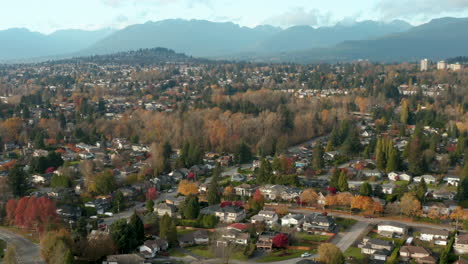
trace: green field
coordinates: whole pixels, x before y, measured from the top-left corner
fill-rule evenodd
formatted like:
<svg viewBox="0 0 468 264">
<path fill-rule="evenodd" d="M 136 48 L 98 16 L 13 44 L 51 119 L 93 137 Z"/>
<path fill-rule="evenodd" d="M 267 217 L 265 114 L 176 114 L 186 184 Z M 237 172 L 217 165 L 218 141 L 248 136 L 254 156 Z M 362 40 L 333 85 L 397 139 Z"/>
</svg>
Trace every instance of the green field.
<svg viewBox="0 0 468 264">
<path fill-rule="evenodd" d="M 300 257 L 303 253 L 308 252 L 312 254 L 314 254 L 314 252 L 313 251 L 293 250 L 282 250 L 280 251 L 274 251 L 267 255 L 260 258 L 256 260 L 257 262 L 266 263 L 267 263 L 286 260 Z"/>
<path fill-rule="evenodd" d="M 350 247 L 344 252 L 344 256 L 347 257 L 352 257 L 353 259 L 362 260 L 365 258 L 365 255 L 361 253 L 361 249 L 356 247 Z"/>
<path fill-rule="evenodd" d="M 5 251 L 7 247 L 7 243 L 3 240 L 0 240 L 0 258 L 3 258 L 4 256 Z"/>
<path fill-rule="evenodd" d="M 171 248 L 168 253 L 172 257 L 183 257 L 187 256 L 186 254 L 179 249 L 177 248 Z"/>
<path fill-rule="evenodd" d="M 357 220 L 349 218 L 336 217 L 335 220 L 336 224 L 340 226 L 341 227 L 341 231 L 345 231 L 349 229 L 352 226 L 357 223 Z"/>
<path fill-rule="evenodd" d="M 296 236 L 298 240 L 300 240 L 310 242 L 322 242 L 327 240 L 331 237 L 322 235 L 309 234 L 301 232 L 300 233 L 296 233 Z"/>
<path fill-rule="evenodd" d="M 214 258 L 214 255 L 210 248 L 207 246 L 192 246 L 194 247 L 189 247 L 185 249 L 197 255 L 207 258 Z"/>
</svg>

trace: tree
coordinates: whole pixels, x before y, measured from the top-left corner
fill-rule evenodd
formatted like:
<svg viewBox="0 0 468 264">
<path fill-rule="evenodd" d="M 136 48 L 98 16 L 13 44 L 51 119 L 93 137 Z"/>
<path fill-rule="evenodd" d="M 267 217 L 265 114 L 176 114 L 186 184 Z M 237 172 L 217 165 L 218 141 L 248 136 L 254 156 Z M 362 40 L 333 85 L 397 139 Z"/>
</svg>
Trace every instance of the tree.
<svg viewBox="0 0 468 264">
<path fill-rule="evenodd" d="M 236 195 L 235 191 L 232 186 L 226 186 L 224 190 L 223 195 L 226 200 L 234 200 Z"/>
<path fill-rule="evenodd" d="M 288 236 L 282 233 L 280 233 L 275 236 L 275 238 L 274 236 L 272 242 L 275 247 L 278 248 L 286 248 L 288 246 L 289 242 Z"/>
<path fill-rule="evenodd" d="M 184 204 L 183 213 L 184 217 L 188 219 L 196 219 L 199 215 L 200 209 L 200 205 L 198 199 L 198 197 L 194 195 L 189 195 L 186 199 Z"/>
<path fill-rule="evenodd" d="M 338 184 L 338 188 L 340 191 L 341 192 L 345 192 L 349 190 L 349 187 L 347 179 L 346 172 L 343 170 L 342 170 L 339 177 Z"/>
<path fill-rule="evenodd" d="M 466 220 L 468 218 L 468 214 L 465 214 L 465 213 L 462 207 L 458 206 L 455 210 L 454 209 L 450 215 L 450 217 L 452 220 L 456 220 L 456 225 L 458 228 L 458 224 L 460 220 Z"/>
<path fill-rule="evenodd" d="M 69 176 L 54 174 L 51 179 L 51 186 L 57 188 L 61 187 L 66 188 L 71 187 L 73 183 Z"/>
<path fill-rule="evenodd" d="M 408 123 L 409 113 L 409 109 L 408 105 L 407 100 L 402 100 L 401 110 L 400 117 L 400 121 L 403 125 L 407 125 Z"/>
<path fill-rule="evenodd" d="M 101 232 L 99 232 L 87 238 L 85 245 L 81 255 L 87 260 L 91 262 L 97 262 L 106 256 L 116 253 L 117 248 L 113 240 L 111 235 Z"/>
<path fill-rule="evenodd" d="M 157 199 L 158 193 L 156 188 L 154 187 L 147 189 L 146 195 L 145 195 L 147 200 L 153 200 Z"/>
<path fill-rule="evenodd" d="M 460 183 L 458 187 L 457 197 L 457 201 L 458 200 L 460 204 L 461 203 L 464 201 L 468 200 L 468 178 L 463 178 Z"/>
<path fill-rule="evenodd" d="M 107 170 L 103 172 L 96 175 L 95 181 L 96 187 L 96 193 L 104 195 L 110 194 L 111 192 L 115 190 L 116 186 L 115 179 L 113 174 L 111 170 Z"/>
<path fill-rule="evenodd" d="M 386 165 L 386 160 L 384 148 L 384 141 L 380 136 L 377 141 L 375 152 L 376 160 L 376 164 L 377 168 L 381 170 L 385 169 Z"/>
<path fill-rule="evenodd" d="M 131 228 L 126 219 L 120 219 L 111 224 L 109 228 L 110 233 L 120 253 L 127 253 L 132 251 L 139 245 L 136 232 Z"/>
<path fill-rule="evenodd" d="M 372 192 L 372 186 L 367 182 L 365 182 L 361 185 L 359 193 L 364 196 L 371 196 Z"/>
<path fill-rule="evenodd" d="M 427 191 L 427 186 L 425 182 L 424 178 L 421 178 L 421 180 L 416 188 L 415 193 L 416 197 L 421 201 L 423 200 Z"/>
<path fill-rule="evenodd" d="M 400 205 L 401 207 L 401 212 L 406 215 L 411 217 L 415 216 L 419 216 L 421 213 L 421 204 L 418 199 L 417 199 L 413 193 L 405 193 L 401 199 Z"/>
<path fill-rule="evenodd" d="M 6 264 L 16 264 L 18 263 L 17 258 L 16 246 L 12 244 L 7 247 L 6 252 L 3 258 L 3 263 Z"/>
<path fill-rule="evenodd" d="M 313 170 L 319 173 L 321 173 L 321 172 L 325 165 L 324 156 L 325 151 L 321 143 L 317 142 L 314 147 L 312 155 L 312 160 L 311 165 Z"/>
<path fill-rule="evenodd" d="M 218 163 L 213 171 L 213 175 L 211 181 L 207 190 L 207 198 L 209 205 L 215 205 L 220 203 L 221 198 L 219 192 L 219 186 L 218 184 L 219 178 L 221 174 L 221 167 L 219 163 Z"/>
<path fill-rule="evenodd" d="M 330 181 L 329 186 L 332 187 L 337 188 L 338 190 L 339 186 L 338 186 L 341 170 L 337 168 L 334 168 L 333 171 Z"/>
<path fill-rule="evenodd" d="M 418 137 L 413 137 L 409 143 L 408 156 L 409 171 L 413 174 L 416 175 L 421 175 L 426 170 L 422 153 L 421 139 L 417 138 Z"/>
<path fill-rule="evenodd" d="M 190 181 L 186 180 L 182 180 L 179 184 L 178 188 L 178 192 L 183 195 L 185 196 L 189 196 L 191 194 L 197 194 L 198 192 L 198 188 L 196 184 Z"/>
<path fill-rule="evenodd" d="M 17 197 L 25 195 L 29 187 L 29 183 L 27 174 L 26 173 L 23 168 L 17 165 L 15 165 L 9 172 L 8 177 L 8 181 L 10 185 L 13 195 Z"/>
<path fill-rule="evenodd" d="M 153 212 L 154 208 L 154 201 L 150 199 L 151 200 L 147 200 L 146 202 L 146 206 L 145 204 L 147 212 Z"/>
<path fill-rule="evenodd" d="M 309 205 L 317 201 L 318 197 L 318 194 L 312 189 L 307 189 L 303 191 L 300 196 L 300 201 L 301 203 L 305 203 Z"/>
<path fill-rule="evenodd" d="M 386 172 L 388 173 L 393 171 L 397 171 L 399 168 L 399 154 L 397 149 L 393 147 L 391 147 L 389 152 L 387 160 L 386 168 Z"/>
<path fill-rule="evenodd" d="M 328 264 L 343 264 L 345 263 L 345 259 L 342 252 L 341 251 L 337 246 L 331 243 L 324 243 L 319 246 L 318 251 L 318 259 L 321 263 Z"/>
<path fill-rule="evenodd" d="M 168 240 L 169 243 L 173 245 L 177 244 L 177 231 L 176 226 L 172 219 L 169 215 L 165 214 L 162 218 L 160 222 L 160 237 Z"/>
<path fill-rule="evenodd" d="M 263 158 L 261 161 L 260 167 L 257 169 L 256 174 L 256 180 L 258 184 L 263 184 L 271 182 L 272 176 L 272 169 L 271 165 L 269 161 Z"/>
<path fill-rule="evenodd" d="M 40 242 L 41 254 L 44 259 L 47 263 L 56 264 L 62 263 L 67 264 L 73 263 L 73 259 L 71 254 L 73 246 L 73 240 L 70 234 L 65 229 L 61 229 L 57 231 L 50 231 L 43 235 Z"/>
<path fill-rule="evenodd" d="M 241 141 L 236 150 L 234 154 L 235 160 L 237 164 L 241 164 L 248 163 L 252 161 L 252 154 L 249 146 L 243 141 Z"/>
<path fill-rule="evenodd" d="M 144 227 L 143 223 L 140 217 L 134 212 L 130 219 L 129 224 L 129 226 L 130 230 L 134 232 L 136 237 L 136 241 L 137 245 L 139 245 L 143 243 L 145 238 L 145 234 Z"/>
</svg>

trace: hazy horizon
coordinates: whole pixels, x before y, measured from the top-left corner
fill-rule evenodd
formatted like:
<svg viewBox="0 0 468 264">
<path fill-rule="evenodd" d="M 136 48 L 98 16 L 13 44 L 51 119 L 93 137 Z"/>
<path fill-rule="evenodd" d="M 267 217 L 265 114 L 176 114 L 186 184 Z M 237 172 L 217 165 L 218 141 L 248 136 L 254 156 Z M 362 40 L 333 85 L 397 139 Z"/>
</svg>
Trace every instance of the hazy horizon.
<svg viewBox="0 0 468 264">
<path fill-rule="evenodd" d="M 242 0 L 234 2 L 225 0 L 96 0 L 71 1 L 47 0 L 41 2 L 28 0 L 18 0 L 4 3 L 0 12 L 0 30 L 15 28 L 25 28 L 32 31 L 49 34 L 58 30 L 67 29 L 95 30 L 108 28 L 121 29 L 129 25 L 145 23 L 149 21 L 159 21 L 168 19 L 203 20 L 214 22 L 231 22 L 238 25 L 253 28 L 260 25 L 269 25 L 284 28 L 301 25 L 306 25 L 314 27 L 331 26 L 339 22 L 350 23 L 357 21 L 371 20 L 386 22 L 399 19 L 414 25 L 418 25 L 430 21 L 431 19 L 449 16 L 454 17 L 468 17 L 468 1 L 462 0 L 439 1 L 435 0 L 418 0 L 414 1 L 402 0 L 384 0 L 374 1 L 370 0 L 354 1 L 346 1 L 332 0 L 325 2 L 310 0 L 281 1 L 277 0 L 270 1 L 262 0 L 253 1 Z"/>
</svg>

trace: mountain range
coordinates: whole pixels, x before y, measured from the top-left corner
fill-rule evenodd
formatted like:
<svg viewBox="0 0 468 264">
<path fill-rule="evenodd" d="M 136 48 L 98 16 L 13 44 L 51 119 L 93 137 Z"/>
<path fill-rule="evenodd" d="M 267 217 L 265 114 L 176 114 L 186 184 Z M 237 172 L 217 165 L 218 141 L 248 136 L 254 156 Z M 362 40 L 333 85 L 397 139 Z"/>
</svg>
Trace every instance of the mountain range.
<svg viewBox="0 0 468 264">
<path fill-rule="evenodd" d="M 252 28 L 240 26 L 230 22 L 219 23 L 202 20 L 190 20 L 172 19 L 133 25 L 120 30 L 105 29 L 96 31 L 70 30 L 62 30 L 46 35 L 24 29 L 12 29 L 0 31 L 0 61 L 39 58 L 61 58 L 108 54 L 118 52 L 159 47 L 171 49 L 191 56 L 218 59 L 284 62 L 345 61 L 359 59 L 365 59 L 383 61 L 404 61 L 415 60 L 425 57 L 434 59 L 468 55 L 468 18 L 440 18 L 415 27 L 401 20 L 395 20 L 387 23 L 372 21 L 365 21 L 349 23 L 339 23 L 334 26 L 314 28 L 309 26 L 296 26 L 284 29 L 267 25 Z"/>
</svg>

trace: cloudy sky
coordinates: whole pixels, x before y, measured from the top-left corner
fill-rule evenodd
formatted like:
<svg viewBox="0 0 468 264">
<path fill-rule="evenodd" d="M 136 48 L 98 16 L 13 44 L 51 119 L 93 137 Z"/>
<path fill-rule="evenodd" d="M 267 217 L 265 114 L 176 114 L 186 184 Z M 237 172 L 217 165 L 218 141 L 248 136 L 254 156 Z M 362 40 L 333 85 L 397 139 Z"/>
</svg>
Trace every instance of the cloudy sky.
<svg viewBox="0 0 468 264">
<path fill-rule="evenodd" d="M 22 27 L 48 34 L 58 29 L 75 28 L 92 30 L 107 27 L 122 28 L 128 25 L 171 18 L 196 19 L 203 19 L 213 21 L 230 21 L 240 25 L 252 27 L 263 24 L 268 24 L 284 27 L 296 25 L 306 25 L 317 26 L 332 25 L 340 21 L 345 21 L 349 22 L 368 19 L 388 21 L 395 19 L 403 19 L 413 24 L 421 24 L 433 18 L 447 16 L 468 17 L 468 0 L 315 0 L 39 0 L 0 0 L 0 29 Z"/>
</svg>

